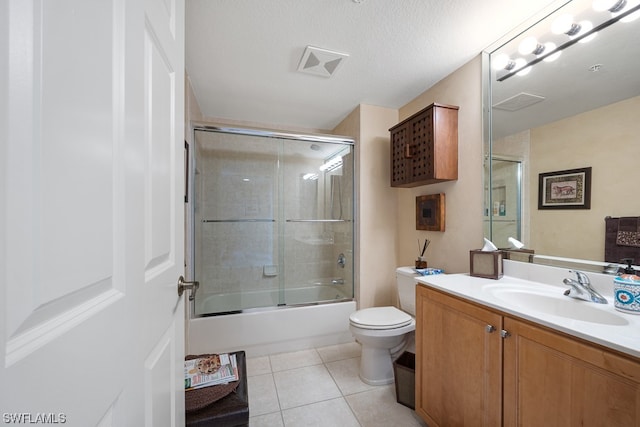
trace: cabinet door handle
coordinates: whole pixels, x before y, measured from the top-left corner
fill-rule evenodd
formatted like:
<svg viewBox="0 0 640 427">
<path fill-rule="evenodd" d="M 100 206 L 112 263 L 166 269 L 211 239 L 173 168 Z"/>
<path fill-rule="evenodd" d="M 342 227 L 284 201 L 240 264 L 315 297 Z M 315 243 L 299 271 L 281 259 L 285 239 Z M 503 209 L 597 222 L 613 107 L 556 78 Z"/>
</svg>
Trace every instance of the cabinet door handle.
<svg viewBox="0 0 640 427">
<path fill-rule="evenodd" d="M 511 336 L 511 335 L 508 331 L 504 330 L 501 330 L 500 335 L 503 338 L 507 338 Z"/>
<path fill-rule="evenodd" d="M 412 146 L 408 143 L 406 143 L 404 148 L 404 157 L 407 158 L 412 158 L 411 147 Z"/>
<path fill-rule="evenodd" d="M 487 333 L 492 333 L 496 331 L 496 328 L 492 325 L 488 325 L 490 324 L 486 325 L 485 329 Z"/>
</svg>

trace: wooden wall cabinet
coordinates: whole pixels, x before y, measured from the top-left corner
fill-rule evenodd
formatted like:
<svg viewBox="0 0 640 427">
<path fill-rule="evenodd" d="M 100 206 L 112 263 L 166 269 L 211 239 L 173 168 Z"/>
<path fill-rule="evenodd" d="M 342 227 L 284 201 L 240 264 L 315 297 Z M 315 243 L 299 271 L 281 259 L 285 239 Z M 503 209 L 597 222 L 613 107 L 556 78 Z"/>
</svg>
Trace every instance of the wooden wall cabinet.
<svg viewBox="0 0 640 427">
<path fill-rule="evenodd" d="M 471 425 L 478 426 L 640 426 L 640 360 L 633 358 L 526 321 L 515 318 L 475 304 L 465 302 L 438 291 L 417 285 L 416 311 L 417 315 L 416 344 L 416 411 L 430 427 Z"/>
<path fill-rule="evenodd" d="M 391 169 L 391 187 L 412 187 L 446 181 L 457 180 L 458 176 L 458 107 L 434 103 L 389 129 L 390 133 Z"/>
</svg>

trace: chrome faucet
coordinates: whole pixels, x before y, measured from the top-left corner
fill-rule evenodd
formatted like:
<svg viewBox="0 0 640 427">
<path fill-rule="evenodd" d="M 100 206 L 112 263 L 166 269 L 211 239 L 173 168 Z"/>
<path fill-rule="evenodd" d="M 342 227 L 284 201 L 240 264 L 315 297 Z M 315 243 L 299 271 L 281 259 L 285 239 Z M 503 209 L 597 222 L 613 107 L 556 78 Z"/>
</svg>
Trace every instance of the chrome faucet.
<svg viewBox="0 0 640 427">
<path fill-rule="evenodd" d="M 596 303 L 607 304 L 607 300 L 594 289 L 593 288 L 588 277 L 585 273 L 578 271 L 572 271 L 568 271 L 575 273 L 577 280 L 569 278 L 564 278 L 563 283 L 571 287 L 564 292 L 566 296 Z"/>
</svg>

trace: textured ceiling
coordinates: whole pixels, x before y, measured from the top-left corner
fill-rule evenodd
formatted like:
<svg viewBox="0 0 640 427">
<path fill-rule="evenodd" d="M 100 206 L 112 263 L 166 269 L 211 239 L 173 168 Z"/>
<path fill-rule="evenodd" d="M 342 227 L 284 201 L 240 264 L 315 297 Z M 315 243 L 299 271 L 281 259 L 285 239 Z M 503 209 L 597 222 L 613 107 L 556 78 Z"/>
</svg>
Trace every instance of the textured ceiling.
<svg viewBox="0 0 640 427">
<path fill-rule="evenodd" d="M 549 5 L 560 4 L 558 0 L 367 0 L 357 3 L 352 0 L 186 0 L 186 68 L 203 114 L 210 118 L 254 122 L 291 128 L 332 129 L 360 103 L 393 108 L 401 107 L 480 53 L 484 49 Z M 299 62 L 307 45 L 349 54 L 331 78 L 297 72 Z"/>
</svg>

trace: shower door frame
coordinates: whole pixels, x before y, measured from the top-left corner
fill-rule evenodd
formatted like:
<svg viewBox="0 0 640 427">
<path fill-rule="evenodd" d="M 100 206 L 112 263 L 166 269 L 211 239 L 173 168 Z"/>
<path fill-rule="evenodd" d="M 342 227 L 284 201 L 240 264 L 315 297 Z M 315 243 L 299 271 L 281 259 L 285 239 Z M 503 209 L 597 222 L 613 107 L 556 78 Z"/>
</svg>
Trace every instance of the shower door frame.
<svg viewBox="0 0 640 427">
<path fill-rule="evenodd" d="M 350 183 L 352 190 L 352 201 L 351 218 L 347 221 L 352 223 L 351 230 L 351 276 L 350 280 L 351 292 L 351 297 L 325 301 L 310 302 L 295 304 L 286 304 L 282 299 L 286 291 L 283 284 L 279 286 L 280 304 L 273 306 L 247 308 L 225 312 L 196 314 L 195 305 L 195 299 L 188 304 L 190 312 L 189 317 L 194 318 L 260 311 L 276 310 L 295 307 L 337 303 L 355 300 L 356 237 L 357 229 L 355 222 L 357 207 L 357 199 L 355 177 L 356 162 L 355 157 L 355 139 L 343 136 L 322 134 L 307 134 L 286 132 L 252 128 L 242 128 L 206 123 L 192 123 L 192 144 L 196 145 L 196 132 L 200 131 L 261 137 L 274 139 L 336 144 L 350 147 L 353 157 L 351 166 L 354 176 Z M 187 200 L 185 207 L 186 226 L 185 259 L 186 264 L 185 270 L 190 280 L 196 279 L 195 252 L 196 237 L 195 232 L 195 184 L 196 148 L 192 147 L 187 150 L 188 158 L 187 182 L 188 186 L 186 190 Z M 278 258 L 280 264 L 284 258 L 282 252 L 284 247 L 282 243 L 284 232 L 279 229 L 278 236 L 279 241 Z M 282 220 L 283 225 L 289 222 L 279 211 L 278 218 Z M 279 171 L 278 178 L 280 192 L 283 176 Z M 336 222 L 333 220 L 318 220 L 317 222 Z M 281 205 L 278 210 L 282 210 Z"/>
</svg>

